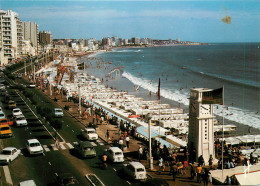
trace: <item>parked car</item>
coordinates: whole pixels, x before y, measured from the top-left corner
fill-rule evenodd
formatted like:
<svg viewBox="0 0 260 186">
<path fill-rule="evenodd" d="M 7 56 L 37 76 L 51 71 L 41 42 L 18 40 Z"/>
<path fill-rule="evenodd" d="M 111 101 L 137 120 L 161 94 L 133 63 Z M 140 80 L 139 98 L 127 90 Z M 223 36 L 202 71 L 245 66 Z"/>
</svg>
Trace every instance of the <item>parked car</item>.
<svg viewBox="0 0 260 186">
<path fill-rule="evenodd" d="M 61 108 L 54 108 L 54 111 L 55 117 L 63 117 L 64 116 L 63 112 Z"/>
<path fill-rule="evenodd" d="M 8 121 L 8 119 L 7 118 L 4 118 L 0 119 L 0 125 L 13 125 L 13 121 Z"/>
<path fill-rule="evenodd" d="M 82 138 L 90 141 L 94 141 L 98 139 L 98 136 L 95 129 L 93 128 L 85 128 L 81 133 Z"/>
<path fill-rule="evenodd" d="M 0 125 L 0 136 L 1 138 L 6 137 L 12 137 L 13 135 L 11 128 L 10 129 L 9 125 L 5 125 L 7 124 L 3 125 Z"/>
<path fill-rule="evenodd" d="M 8 164 L 12 161 L 18 157 L 21 152 L 22 151 L 14 147 L 7 147 L 3 149 L 0 155 L 0 163 L 7 164 Z"/>
<path fill-rule="evenodd" d="M 23 115 L 23 114 L 20 108 L 14 108 L 12 112 L 13 117 L 20 116 L 18 115 Z"/>
<path fill-rule="evenodd" d="M 9 100 L 8 103 L 8 108 L 11 109 L 15 108 L 16 106 L 16 102 L 12 100 Z"/>
<path fill-rule="evenodd" d="M 82 141 L 82 142 L 77 143 L 74 145 L 74 149 L 76 154 L 83 158 L 92 157 L 96 157 L 96 152 L 93 146 L 90 142 L 86 141 Z"/>
<path fill-rule="evenodd" d="M 18 186 L 36 186 L 36 184 L 34 180 L 28 180 L 20 182 Z"/>
<path fill-rule="evenodd" d="M 123 169 L 121 170 L 123 175 L 124 175 L 132 179 L 137 180 L 146 180 L 147 178 L 146 170 L 144 165 L 143 165 L 139 162 L 129 162 L 129 164 L 124 164 Z"/>
<path fill-rule="evenodd" d="M 5 115 L 5 113 L 1 111 L 0 112 L 0 119 L 6 118 Z"/>
<path fill-rule="evenodd" d="M 3 112 L 2 107 L 0 107 L 0 112 Z"/>
<path fill-rule="evenodd" d="M 57 185 L 64 186 L 70 185 L 74 185 L 78 184 L 78 182 L 76 178 L 70 173 L 62 173 L 64 174 L 59 174 L 61 175 L 57 176 L 56 181 Z"/>
<path fill-rule="evenodd" d="M 43 148 L 39 141 L 36 139 L 30 139 L 28 140 L 27 141 L 26 146 L 28 151 L 30 155 L 43 154 Z"/>
<path fill-rule="evenodd" d="M 120 148 L 116 147 L 110 147 L 107 149 L 105 149 L 108 160 L 112 161 L 113 162 L 124 162 L 124 156 L 123 152 Z"/>
<path fill-rule="evenodd" d="M 27 126 L 28 124 L 26 118 L 25 119 L 24 115 L 18 115 L 20 116 L 16 116 L 15 119 L 15 126 Z"/>
</svg>

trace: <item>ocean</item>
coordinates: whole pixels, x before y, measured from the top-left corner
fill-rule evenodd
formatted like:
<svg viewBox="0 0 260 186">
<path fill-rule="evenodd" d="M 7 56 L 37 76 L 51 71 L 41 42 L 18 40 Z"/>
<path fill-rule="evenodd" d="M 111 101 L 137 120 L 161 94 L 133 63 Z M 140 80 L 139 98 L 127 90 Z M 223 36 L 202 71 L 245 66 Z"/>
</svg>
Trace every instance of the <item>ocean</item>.
<svg viewBox="0 0 260 186">
<path fill-rule="evenodd" d="M 103 79 L 105 84 L 118 90 L 124 90 L 139 97 L 143 97 L 146 100 L 157 100 L 156 93 L 158 89 L 158 82 L 160 77 L 161 85 L 161 103 L 168 103 L 174 107 L 181 106 L 188 114 L 188 109 L 190 92 L 190 88 L 196 87 L 217 89 L 224 86 L 224 106 L 215 105 L 214 112 L 216 116 L 224 116 L 228 123 L 224 124 L 231 124 L 235 122 L 254 127 L 260 129 L 260 43 L 227 43 L 223 44 L 198 45 L 190 46 L 168 46 L 140 48 L 128 48 L 114 49 L 109 52 L 100 53 L 93 56 L 88 56 L 88 58 L 82 58 L 88 68 L 85 70 L 90 74 Z M 120 76 L 116 76 L 115 72 L 111 74 L 112 79 L 105 77 L 116 68 L 120 68 Z M 151 90 L 152 95 L 148 94 Z"/>
</svg>

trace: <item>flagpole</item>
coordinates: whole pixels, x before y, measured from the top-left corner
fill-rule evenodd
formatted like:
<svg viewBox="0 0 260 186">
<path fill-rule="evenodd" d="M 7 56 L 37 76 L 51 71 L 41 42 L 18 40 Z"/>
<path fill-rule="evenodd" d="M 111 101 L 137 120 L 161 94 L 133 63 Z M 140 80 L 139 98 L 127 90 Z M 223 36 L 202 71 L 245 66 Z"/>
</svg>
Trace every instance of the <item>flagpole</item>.
<svg viewBox="0 0 260 186">
<path fill-rule="evenodd" d="M 224 143 L 224 104 L 225 106 L 224 101 L 224 86 L 223 84 L 223 88 L 222 95 L 223 102 L 222 105 L 223 103 L 222 108 L 222 180 L 223 178 L 223 157 Z"/>
<path fill-rule="evenodd" d="M 161 136 L 160 131 L 160 126 L 161 118 L 160 105 L 161 102 L 160 97 L 160 76 L 159 79 L 159 83 L 158 88 L 159 90 L 158 91 L 159 105 L 159 143 L 160 141 L 160 134 Z"/>
</svg>

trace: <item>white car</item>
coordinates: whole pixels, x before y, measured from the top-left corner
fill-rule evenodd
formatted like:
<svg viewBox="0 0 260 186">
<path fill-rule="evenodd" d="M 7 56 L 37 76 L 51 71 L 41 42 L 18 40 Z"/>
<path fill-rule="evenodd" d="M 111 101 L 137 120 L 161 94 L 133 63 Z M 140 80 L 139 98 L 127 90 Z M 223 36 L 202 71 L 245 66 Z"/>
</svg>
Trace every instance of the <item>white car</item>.
<svg viewBox="0 0 260 186">
<path fill-rule="evenodd" d="M 27 126 L 27 123 L 28 125 L 26 118 L 22 115 L 18 115 L 20 116 L 16 116 L 15 119 L 15 125 L 18 126 Z"/>
<path fill-rule="evenodd" d="M 129 162 L 129 164 L 124 164 L 124 166 L 122 170 L 124 175 L 133 179 L 138 180 L 146 180 L 147 178 L 146 170 L 144 165 L 139 162 Z"/>
<path fill-rule="evenodd" d="M 61 108 L 54 108 L 54 111 L 55 117 L 63 117 L 64 116 L 63 112 Z"/>
<path fill-rule="evenodd" d="M 36 184 L 34 180 L 26 180 L 28 181 L 24 181 L 20 182 L 18 186 L 36 186 Z"/>
<path fill-rule="evenodd" d="M 120 162 L 124 162 L 124 155 L 122 150 L 118 147 L 108 147 L 110 148 L 106 149 L 106 153 L 108 160 L 109 160 L 115 163 Z"/>
<path fill-rule="evenodd" d="M 14 147 L 7 147 L 3 149 L 0 155 L 0 163 L 8 164 L 12 161 L 18 157 L 21 152 L 22 151 Z"/>
<path fill-rule="evenodd" d="M 98 139 L 98 136 L 95 129 L 93 128 L 85 128 L 81 133 L 81 135 L 84 139 L 92 141 L 94 141 Z"/>
<path fill-rule="evenodd" d="M 2 107 L 0 107 L 0 112 L 3 112 Z"/>
<path fill-rule="evenodd" d="M 20 108 L 14 108 L 12 113 L 14 117 L 21 115 L 23 115 L 23 114 Z"/>
<path fill-rule="evenodd" d="M 29 153 L 31 155 L 43 154 L 43 148 L 39 141 L 36 139 L 30 139 L 26 141 L 28 142 L 27 143 L 26 146 Z"/>
</svg>

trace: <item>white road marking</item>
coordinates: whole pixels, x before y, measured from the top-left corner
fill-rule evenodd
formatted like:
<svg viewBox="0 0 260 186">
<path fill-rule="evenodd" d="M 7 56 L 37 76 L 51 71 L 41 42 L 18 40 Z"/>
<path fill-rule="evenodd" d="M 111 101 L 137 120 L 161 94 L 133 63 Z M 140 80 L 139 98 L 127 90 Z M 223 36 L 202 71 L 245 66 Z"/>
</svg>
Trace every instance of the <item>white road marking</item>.
<svg viewBox="0 0 260 186">
<path fill-rule="evenodd" d="M 73 129 L 72 132 L 74 132 Z"/>
<path fill-rule="evenodd" d="M 130 185 L 132 184 L 128 181 L 125 181 Z"/>
<path fill-rule="evenodd" d="M 113 169 L 116 173 L 116 169 L 114 168 Z"/>
<path fill-rule="evenodd" d="M 49 165 L 51 165 L 50 161 L 49 163 L 48 161 Z"/>
<path fill-rule="evenodd" d="M 43 145 L 44 150 L 47 152 L 51 151 L 50 150 L 47 145 Z"/>
<path fill-rule="evenodd" d="M 51 146 L 53 149 L 53 150 L 57 151 L 59 149 L 54 145 L 56 144 L 51 144 Z"/>
<path fill-rule="evenodd" d="M 10 172 L 8 166 L 3 166 L 4 174 L 5 174 L 6 182 L 10 184 L 11 185 L 13 185 L 13 182 L 12 181 Z"/>
<path fill-rule="evenodd" d="M 59 175 L 57 173 L 53 173 L 57 176 Z"/>
<path fill-rule="evenodd" d="M 64 150 L 67 148 L 62 144 L 60 144 L 61 149 Z"/>
<path fill-rule="evenodd" d="M 93 146 L 97 146 L 98 145 L 94 142 L 90 142 Z"/>
</svg>

